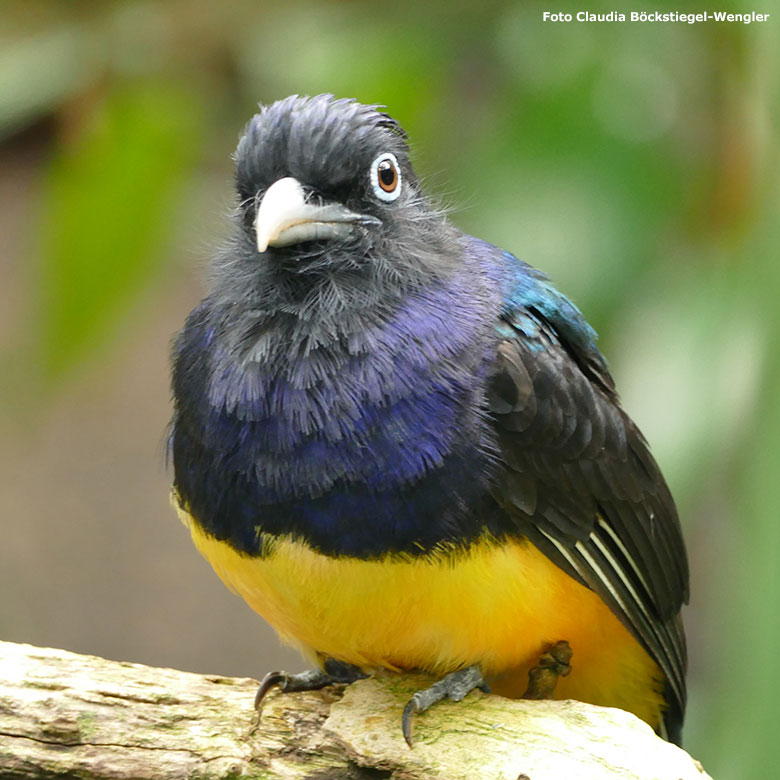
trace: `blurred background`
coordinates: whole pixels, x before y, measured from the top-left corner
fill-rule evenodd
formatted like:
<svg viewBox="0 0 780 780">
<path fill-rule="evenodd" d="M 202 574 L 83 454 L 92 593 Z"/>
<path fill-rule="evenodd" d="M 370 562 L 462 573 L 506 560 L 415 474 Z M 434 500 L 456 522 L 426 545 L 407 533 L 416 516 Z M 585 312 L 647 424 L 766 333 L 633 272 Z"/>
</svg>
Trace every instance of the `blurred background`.
<svg viewBox="0 0 780 780">
<path fill-rule="evenodd" d="M 526 2 L 275 3 L 244 0 L 147 2 L 4 1 L 0 16 L 0 638 L 207 673 L 258 676 L 273 668 L 301 669 L 301 663 L 201 561 L 169 506 L 163 443 L 170 410 L 167 361 L 170 339 L 201 295 L 205 264 L 226 231 L 232 200 L 230 155 L 257 102 L 324 91 L 387 105 L 411 135 L 418 170 L 452 207 L 457 224 L 546 270 L 596 326 L 625 403 L 651 443 L 679 504 L 692 562 L 692 600 L 686 614 L 691 660 L 686 746 L 718 780 L 777 777 L 780 670 L 780 298 L 778 128 L 780 100 L 780 7 L 729 2 L 730 10 L 773 12 L 765 24 L 543 24 L 541 12 L 582 8 Z M 626 0 L 616 11 L 655 10 Z"/>
</svg>

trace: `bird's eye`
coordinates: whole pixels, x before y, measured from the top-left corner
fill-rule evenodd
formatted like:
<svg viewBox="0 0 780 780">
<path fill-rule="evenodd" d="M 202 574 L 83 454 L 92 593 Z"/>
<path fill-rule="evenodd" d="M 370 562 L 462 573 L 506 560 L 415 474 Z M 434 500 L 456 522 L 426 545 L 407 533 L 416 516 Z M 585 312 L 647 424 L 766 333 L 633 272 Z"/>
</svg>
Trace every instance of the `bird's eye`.
<svg viewBox="0 0 780 780">
<path fill-rule="evenodd" d="M 401 177 L 400 170 L 396 157 L 391 153 L 384 153 L 375 159 L 371 167 L 370 175 L 374 194 L 383 201 L 393 201 L 399 197 L 401 190 Z"/>
</svg>

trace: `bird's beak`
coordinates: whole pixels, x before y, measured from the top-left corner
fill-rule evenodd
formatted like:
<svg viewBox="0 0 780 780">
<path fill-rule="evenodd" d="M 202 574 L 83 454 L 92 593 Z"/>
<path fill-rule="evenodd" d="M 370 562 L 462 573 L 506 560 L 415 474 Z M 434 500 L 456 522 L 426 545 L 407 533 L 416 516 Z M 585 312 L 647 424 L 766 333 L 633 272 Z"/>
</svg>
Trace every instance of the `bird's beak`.
<svg viewBox="0 0 780 780">
<path fill-rule="evenodd" d="M 254 223 L 258 252 L 263 253 L 269 246 L 280 247 L 318 239 L 342 239 L 348 237 L 356 225 L 378 225 L 382 222 L 373 216 L 355 213 L 338 203 L 327 203 L 319 205 L 307 203 L 302 186 L 295 178 L 285 177 L 272 184 L 265 193 L 258 209 Z"/>
</svg>

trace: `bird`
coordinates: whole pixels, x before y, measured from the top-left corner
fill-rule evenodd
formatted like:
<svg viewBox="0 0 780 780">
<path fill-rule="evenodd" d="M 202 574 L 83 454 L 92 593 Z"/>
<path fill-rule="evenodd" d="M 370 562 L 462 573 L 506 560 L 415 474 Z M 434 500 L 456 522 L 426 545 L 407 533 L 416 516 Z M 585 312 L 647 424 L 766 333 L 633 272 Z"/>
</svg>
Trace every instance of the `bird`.
<svg viewBox="0 0 780 780">
<path fill-rule="evenodd" d="M 514 698 L 548 696 L 625 709 L 651 725 L 661 737 L 680 744 L 685 709 L 687 656 L 681 609 L 690 594 L 686 550 L 674 500 L 643 435 L 624 410 L 594 332 L 574 303 L 555 288 L 547 275 L 503 249 L 458 230 L 446 209 L 425 191 L 411 164 L 408 135 L 384 107 L 325 94 L 290 97 L 261 106 L 243 130 L 234 156 L 236 201 L 227 238 L 213 257 L 206 295 L 188 316 L 172 347 L 173 416 L 168 439 L 173 468 L 172 500 L 196 547 L 223 581 L 313 664 L 302 673 L 270 672 L 258 689 L 257 704 L 275 687 L 286 693 L 354 681 L 380 670 L 424 672 L 436 681 L 411 696 L 400 724 L 408 744 L 421 713 L 442 699 L 461 700 L 475 688 Z M 552 684 L 534 689 L 533 678 L 552 671 Z"/>
</svg>

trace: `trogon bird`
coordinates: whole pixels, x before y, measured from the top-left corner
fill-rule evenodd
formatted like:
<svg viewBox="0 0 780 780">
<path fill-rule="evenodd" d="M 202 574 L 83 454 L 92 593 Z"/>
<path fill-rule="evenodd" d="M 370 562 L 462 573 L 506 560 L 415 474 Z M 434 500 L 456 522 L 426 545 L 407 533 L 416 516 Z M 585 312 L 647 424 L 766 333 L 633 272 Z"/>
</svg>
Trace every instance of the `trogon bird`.
<svg viewBox="0 0 780 780">
<path fill-rule="evenodd" d="M 267 675 L 258 698 L 274 684 L 289 692 L 354 680 L 376 669 L 419 670 L 444 678 L 414 695 L 403 713 L 402 728 L 411 745 L 411 717 L 444 697 L 459 700 L 475 687 L 518 698 L 547 650 L 563 641 L 572 653 L 570 674 L 560 677 L 551 695 L 634 712 L 666 738 L 679 743 L 685 705 L 686 650 L 680 610 L 689 593 L 686 553 L 674 501 L 641 433 L 623 410 L 594 332 L 573 303 L 555 289 L 545 275 L 500 248 L 460 232 L 423 192 L 411 166 L 405 132 L 381 107 L 321 95 L 287 98 L 262 108 L 246 127 L 235 154 L 237 201 L 229 237 L 213 263 L 208 294 L 189 316 L 172 349 L 174 412 L 170 438 L 174 475 L 173 499 L 198 548 L 226 584 L 317 666 L 307 673 Z"/>
</svg>

